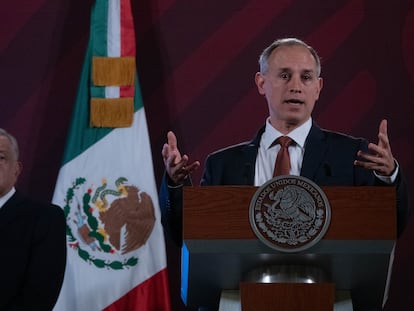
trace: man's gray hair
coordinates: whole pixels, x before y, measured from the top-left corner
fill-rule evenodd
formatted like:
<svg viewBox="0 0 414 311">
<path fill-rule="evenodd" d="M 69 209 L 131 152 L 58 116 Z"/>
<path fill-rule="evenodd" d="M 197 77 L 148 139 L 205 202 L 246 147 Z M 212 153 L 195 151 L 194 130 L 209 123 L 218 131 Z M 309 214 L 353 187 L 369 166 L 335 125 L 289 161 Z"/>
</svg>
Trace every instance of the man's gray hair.
<svg viewBox="0 0 414 311">
<path fill-rule="evenodd" d="M 282 38 L 284 39 L 279 39 L 275 41 L 266 48 L 264 49 L 259 58 L 260 73 L 265 74 L 268 70 L 268 61 L 270 56 L 274 50 L 282 46 L 294 46 L 299 45 L 307 48 L 314 58 L 316 63 L 317 76 L 319 77 L 321 73 L 321 63 L 320 58 L 317 53 L 316 50 L 303 41 L 299 39 L 295 38 Z"/>
</svg>

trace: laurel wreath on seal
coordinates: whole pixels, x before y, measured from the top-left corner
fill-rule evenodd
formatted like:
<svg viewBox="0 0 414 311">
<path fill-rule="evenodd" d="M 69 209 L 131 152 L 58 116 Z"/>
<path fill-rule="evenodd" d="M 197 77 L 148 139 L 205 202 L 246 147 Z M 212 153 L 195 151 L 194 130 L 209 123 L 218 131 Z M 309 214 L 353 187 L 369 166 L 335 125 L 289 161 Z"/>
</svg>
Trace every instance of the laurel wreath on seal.
<svg viewBox="0 0 414 311">
<path fill-rule="evenodd" d="M 135 257 L 131 257 L 122 262 L 118 260 L 112 261 L 104 260 L 90 255 L 89 252 L 81 247 L 79 242 L 73 234 L 69 225 L 67 223 L 66 232 L 69 244 L 74 250 L 77 250 L 79 256 L 85 261 L 94 265 L 98 268 L 106 268 L 116 270 L 120 270 L 125 268 L 129 268 L 136 265 L 139 259 Z M 103 234 L 98 231 L 98 222 L 91 212 L 90 202 L 92 189 L 88 189 L 86 193 L 83 194 L 82 203 L 83 203 L 82 210 L 85 214 L 87 218 L 87 223 L 90 229 L 89 236 L 95 238 L 102 250 L 107 253 L 114 253 L 113 247 L 105 243 L 105 238 Z M 71 208 L 70 204 L 72 203 L 75 192 L 80 186 L 86 182 L 86 179 L 79 177 L 73 182 L 72 186 L 67 190 L 64 209 L 64 213 L 66 218 L 68 217 Z M 116 184 L 121 183 L 127 179 L 121 178 L 116 181 Z"/>
</svg>

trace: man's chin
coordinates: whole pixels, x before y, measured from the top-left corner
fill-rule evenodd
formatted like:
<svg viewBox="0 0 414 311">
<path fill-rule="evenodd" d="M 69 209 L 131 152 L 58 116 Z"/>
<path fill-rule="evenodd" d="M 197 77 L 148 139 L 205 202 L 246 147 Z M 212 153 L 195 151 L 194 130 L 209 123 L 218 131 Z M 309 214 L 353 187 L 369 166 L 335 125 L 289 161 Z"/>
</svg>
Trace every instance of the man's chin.
<svg viewBox="0 0 414 311">
<path fill-rule="evenodd" d="M 293 126 L 297 126 L 305 122 L 304 118 L 296 115 L 294 116 L 288 116 L 285 120 L 288 124 Z"/>
</svg>

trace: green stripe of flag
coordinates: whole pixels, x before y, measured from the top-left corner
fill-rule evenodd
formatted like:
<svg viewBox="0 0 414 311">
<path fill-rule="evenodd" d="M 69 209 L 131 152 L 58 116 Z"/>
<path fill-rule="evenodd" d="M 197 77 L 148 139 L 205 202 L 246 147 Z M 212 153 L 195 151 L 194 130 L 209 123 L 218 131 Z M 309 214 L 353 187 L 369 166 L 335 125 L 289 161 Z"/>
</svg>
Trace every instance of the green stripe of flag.
<svg viewBox="0 0 414 311">
<path fill-rule="evenodd" d="M 91 14 L 90 37 L 89 44 L 92 50 L 92 54 L 90 58 L 93 56 L 99 56 L 104 57 L 108 56 L 108 43 L 107 39 L 108 27 L 108 0 L 97 0 L 94 6 Z M 105 98 L 105 87 L 100 87 L 94 86 L 90 79 L 91 92 L 91 96 L 97 98 Z"/>
<path fill-rule="evenodd" d="M 93 45 L 93 52 L 92 52 L 94 56 L 108 56 L 107 48 L 108 16 L 108 0 L 97 0 L 93 9 L 91 17 L 91 23 L 90 32 L 91 36 L 90 40 Z"/>
</svg>

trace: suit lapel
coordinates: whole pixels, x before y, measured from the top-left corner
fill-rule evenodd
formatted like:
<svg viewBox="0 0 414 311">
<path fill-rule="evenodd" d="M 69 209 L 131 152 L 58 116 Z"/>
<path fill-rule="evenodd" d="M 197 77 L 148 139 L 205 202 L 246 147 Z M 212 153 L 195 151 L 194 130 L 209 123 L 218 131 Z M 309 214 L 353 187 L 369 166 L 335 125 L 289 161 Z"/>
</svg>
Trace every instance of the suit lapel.
<svg viewBox="0 0 414 311">
<path fill-rule="evenodd" d="M 241 177 L 241 184 L 254 185 L 255 166 L 257 154 L 261 137 L 266 127 L 262 127 L 258 132 L 252 141 L 246 145 L 243 149 L 245 165 L 244 170 Z"/>
<path fill-rule="evenodd" d="M 301 173 L 300 175 L 308 178 L 313 180 L 318 169 L 319 169 L 327 149 L 327 145 L 325 136 L 323 132 L 317 125 L 313 123 L 310 131 L 305 143 L 305 152 L 302 165 Z"/>
</svg>

